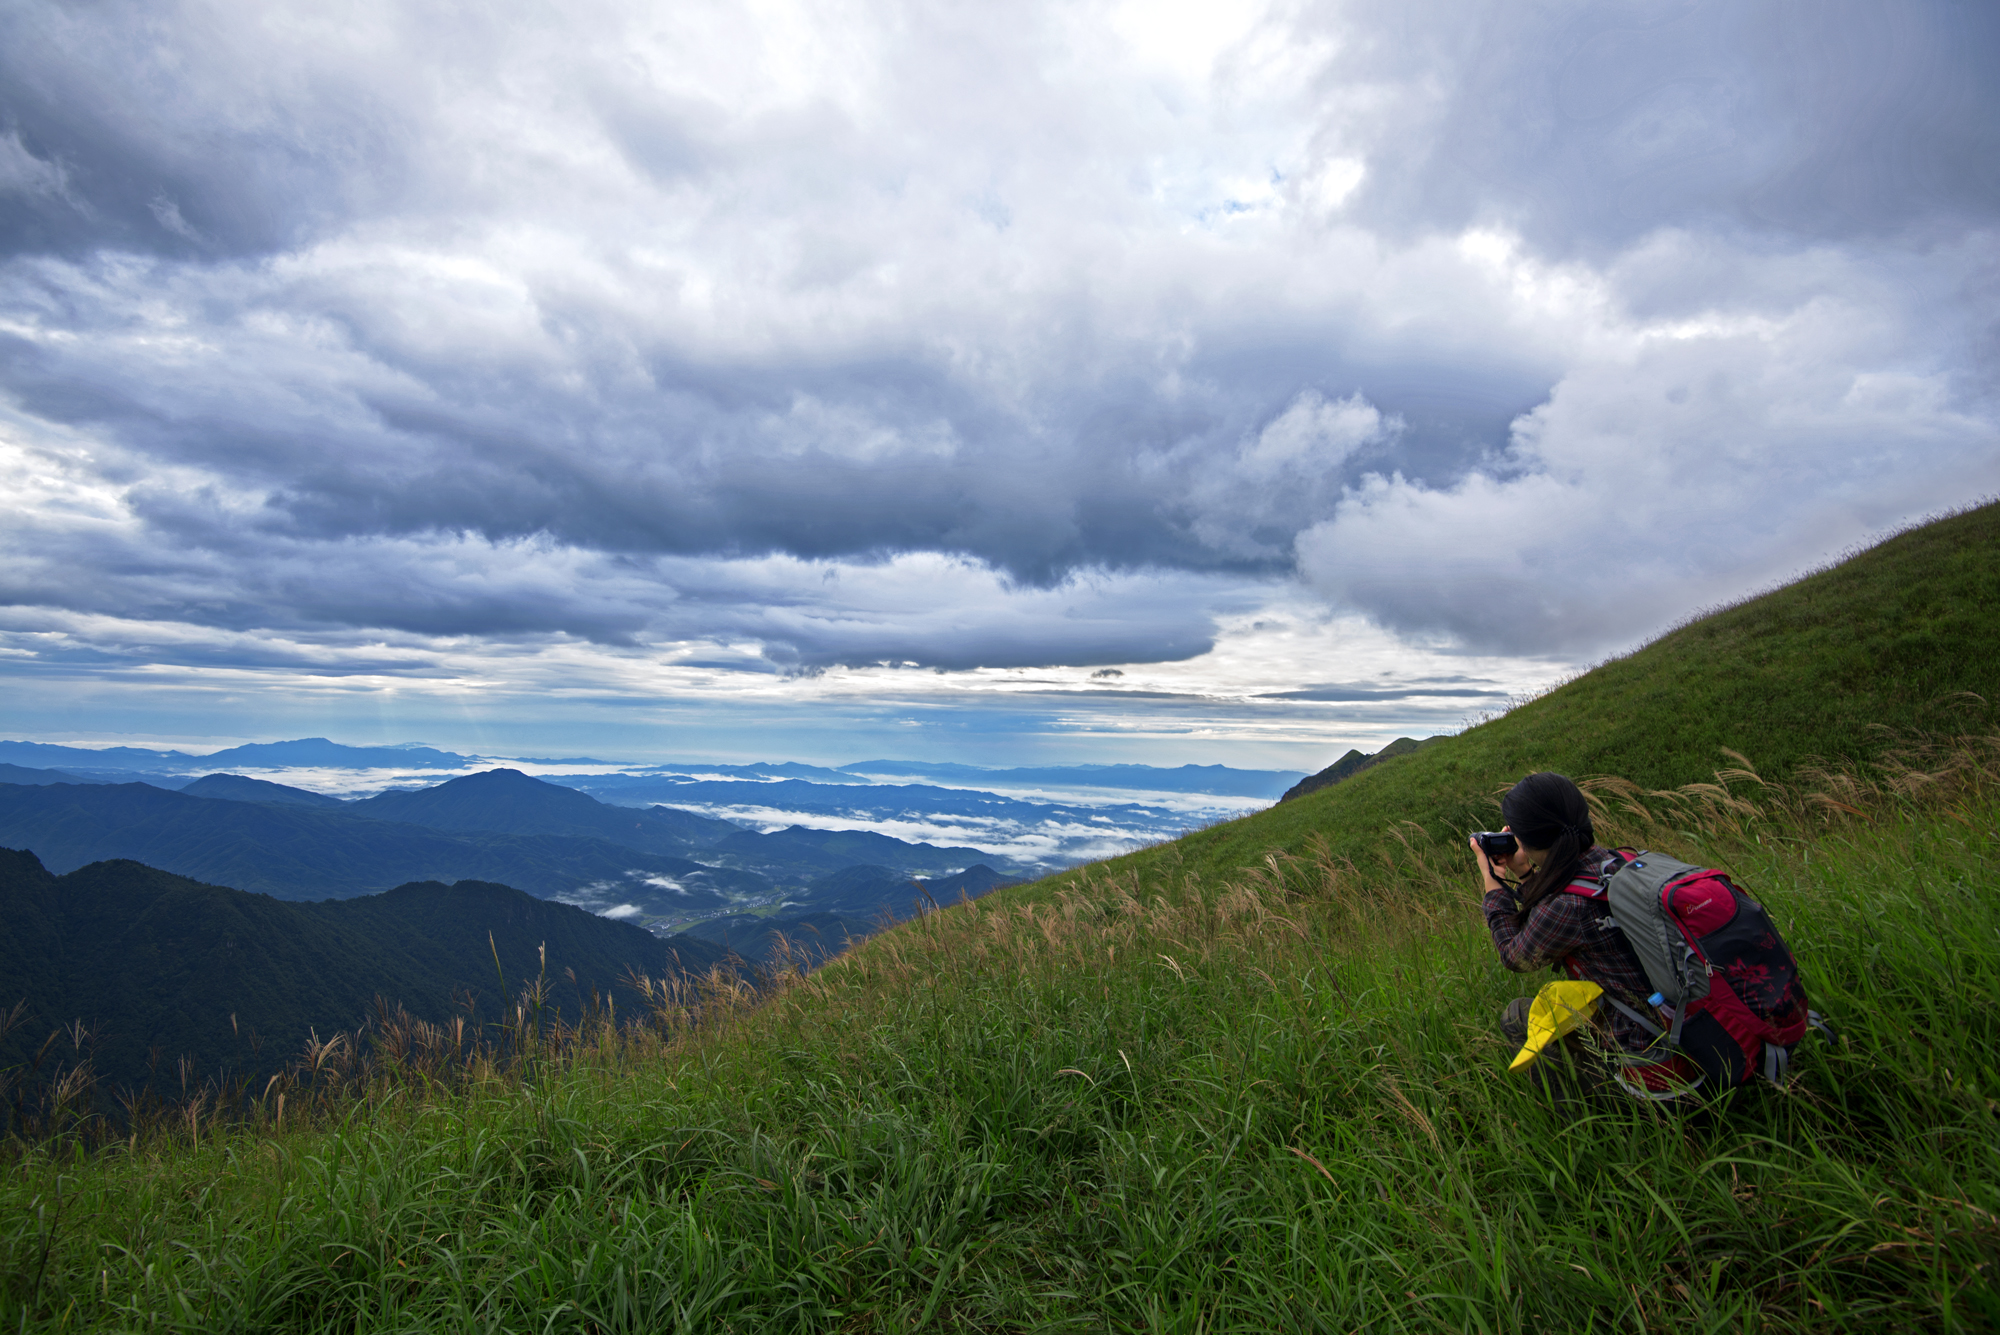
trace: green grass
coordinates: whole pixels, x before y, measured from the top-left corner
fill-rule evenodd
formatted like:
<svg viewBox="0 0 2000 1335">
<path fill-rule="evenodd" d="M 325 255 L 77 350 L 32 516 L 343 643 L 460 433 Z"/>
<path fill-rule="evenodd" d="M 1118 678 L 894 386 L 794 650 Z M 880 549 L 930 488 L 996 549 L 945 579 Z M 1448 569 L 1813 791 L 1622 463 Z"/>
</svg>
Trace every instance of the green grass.
<svg viewBox="0 0 2000 1335">
<path fill-rule="evenodd" d="M 2000 941 L 2000 740 L 1978 733 L 1926 742 L 1907 729 L 1954 719 L 1932 703 L 1990 676 L 1996 513 L 1991 507 L 1903 537 L 1815 580 L 1691 627 L 1470 733 L 1260 816 L 904 924 L 812 975 L 662 1045 L 627 1035 L 463 1089 L 380 1077 L 365 1097 L 232 1128 L 199 1118 L 93 1154 L 62 1143 L 16 1150 L 0 1173 L 0 1327 L 22 1330 L 713 1331 L 1993 1330 L 2000 1327 Z M 1538 766 L 1637 779 L 1596 785 L 1605 835 L 1729 867 L 1773 909 L 1843 1042 L 1804 1046 L 1789 1093 L 1751 1087 L 1714 1109 L 1675 1111 L 1553 1093 L 1508 1073 L 1495 1012 L 1539 983 L 1503 972 L 1485 935 L 1458 830 L 1486 820 L 1499 785 Z M 1726 744 L 1787 782 L 1711 775 Z M 1902 755 L 1884 754 L 1876 722 L 1903 727 Z M 1811 756 L 1867 758 L 1819 774 Z"/>
<path fill-rule="evenodd" d="M 1507 1073 L 1493 1012 L 1531 984 L 1499 970 L 1460 869 L 1431 869 L 1399 842 L 1369 875 L 1330 859 L 1279 862 L 1222 886 L 1180 868 L 1150 883 L 1101 871 L 1039 898 L 979 901 L 901 928 L 661 1059 L 578 1061 L 529 1087 L 501 1082 L 435 1103 L 380 1096 L 329 1127 L 144 1144 L 120 1155 L 21 1157 L 0 1189 L 8 1327 L 206 1330 L 1691 1330 L 1982 1329 L 2000 1316 L 1992 1275 L 2000 1254 L 2000 904 L 1991 873 L 2000 791 L 1990 746 L 1980 765 L 1913 801 L 1886 782 L 1839 791 L 1858 818 L 1738 781 L 1736 807 L 1697 794 L 1644 820 L 1613 800 L 1620 834 L 1729 864 L 1775 908 L 1844 1044 L 1803 1049 L 1794 1091 L 1745 1090 L 1718 1112 L 1691 1114 L 1552 1096 Z"/>
</svg>

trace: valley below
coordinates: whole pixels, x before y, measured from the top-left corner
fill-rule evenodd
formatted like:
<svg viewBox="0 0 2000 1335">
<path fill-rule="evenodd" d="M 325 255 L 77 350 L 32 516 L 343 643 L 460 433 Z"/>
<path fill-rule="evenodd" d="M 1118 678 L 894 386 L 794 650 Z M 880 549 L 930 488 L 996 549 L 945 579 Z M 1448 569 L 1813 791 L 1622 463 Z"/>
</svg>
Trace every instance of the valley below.
<svg viewBox="0 0 2000 1335">
<path fill-rule="evenodd" d="M 1084 853 L 1141 846 L 1197 817 L 1262 803 L 1238 794 L 1172 793 L 1176 771 L 1160 772 L 1172 806 L 1132 802 L 1127 787 L 1062 800 L 875 779 L 791 763 L 688 773 L 593 769 L 541 777 L 423 748 L 350 748 L 316 738 L 230 754 L 244 772 L 180 772 L 107 765 L 76 750 L 0 741 L 0 754 L 73 766 L 0 768 L 0 849 L 15 849 L 0 898 L 0 996 L 25 1007 L 0 1053 L 26 1064 L 52 1024 L 91 1036 L 88 1058 L 106 1113 L 116 1112 L 111 1090 L 158 1085 L 162 1067 L 180 1082 L 266 1079 L 294 1058 L 311 1034 L 359 1033 L 387 1003 L 428 1024 L 462 1023 L 527 976 L 555 976 L 549 1016 L 563 1023 L 630 992 L 629 975 L 686 980 L 725 970 L 755 985 L 771 967 L 815 967 L 885 927 L 1072 864 Z M 1221 772 L 1223 786 L 1275 788 L 1291 776 Z M 305 774 L 322 788 L 284 782 Z M 69 961 L 53 972 L 33 962 Z"/>
</svg>

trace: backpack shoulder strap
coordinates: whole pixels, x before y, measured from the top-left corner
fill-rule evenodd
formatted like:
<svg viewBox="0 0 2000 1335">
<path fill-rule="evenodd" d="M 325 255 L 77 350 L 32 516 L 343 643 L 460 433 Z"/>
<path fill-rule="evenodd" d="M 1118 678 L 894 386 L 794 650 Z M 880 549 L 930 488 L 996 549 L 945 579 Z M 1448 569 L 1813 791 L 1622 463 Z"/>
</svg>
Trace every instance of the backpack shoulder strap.
<svg viewBox="0 0 2000 1335">
<path fill-rule="evenodd" d="M 1597 875 L 1578 876 L 1563 888 L 1563 892 L 1588 899 L 1602 901 L 1607 898 L 1609 876 L 1634 858 L 1626 849 L 1612 850 L 1612 858 L 1606 862 L 1601 872 Z"/>
</svg>

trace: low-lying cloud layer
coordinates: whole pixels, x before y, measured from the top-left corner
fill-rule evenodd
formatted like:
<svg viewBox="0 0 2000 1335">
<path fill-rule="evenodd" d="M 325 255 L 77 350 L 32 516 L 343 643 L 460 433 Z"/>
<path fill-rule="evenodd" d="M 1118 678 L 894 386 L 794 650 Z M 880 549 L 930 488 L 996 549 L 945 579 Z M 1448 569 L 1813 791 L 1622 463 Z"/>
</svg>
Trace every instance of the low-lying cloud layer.
<svg viewBox="0 0 2000 1335">
<path fill-rule="evenodd" d="M 467 660 L 578 663 L 615 693 L 638 661 L 741 681 L 883 665 L 969 670 L 1222 662 L 1262 614 L 1362 615 L 1428 652 L 1578 663 L 1925 512 L 1999 490 L 2000 22 L 1983 6 L 1741 3 L 978 6 L 606 3 L 556 8 L 200 3 L 11 6 L 0 28 L 0 660 L 11 674 L 114 683 L 174 669 L 469 682 Z M 1246 697 L 1328 702 L 1424 689 L 1330 663 L 1289 680 L 1230 686 Z"/>
</svg>

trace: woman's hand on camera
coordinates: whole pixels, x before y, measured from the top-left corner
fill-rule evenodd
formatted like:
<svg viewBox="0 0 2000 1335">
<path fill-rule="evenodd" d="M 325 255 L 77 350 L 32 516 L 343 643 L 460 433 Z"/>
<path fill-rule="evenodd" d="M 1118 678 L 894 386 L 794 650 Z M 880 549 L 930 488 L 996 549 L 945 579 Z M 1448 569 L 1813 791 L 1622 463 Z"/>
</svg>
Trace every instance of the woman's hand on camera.
<svg viewBox="0 0 2000 1335">
<path fill-rule="evenodd" d="M 1504 883 L 1500 877 L 1493 861 L 1481 847 L 1478 839 L 1475 835 L 1467 840 L 1475 856 L 1482 876 L 1484 890 L 1489 892 L 1496 889 L 1504 888 Z"/>
</svg>

